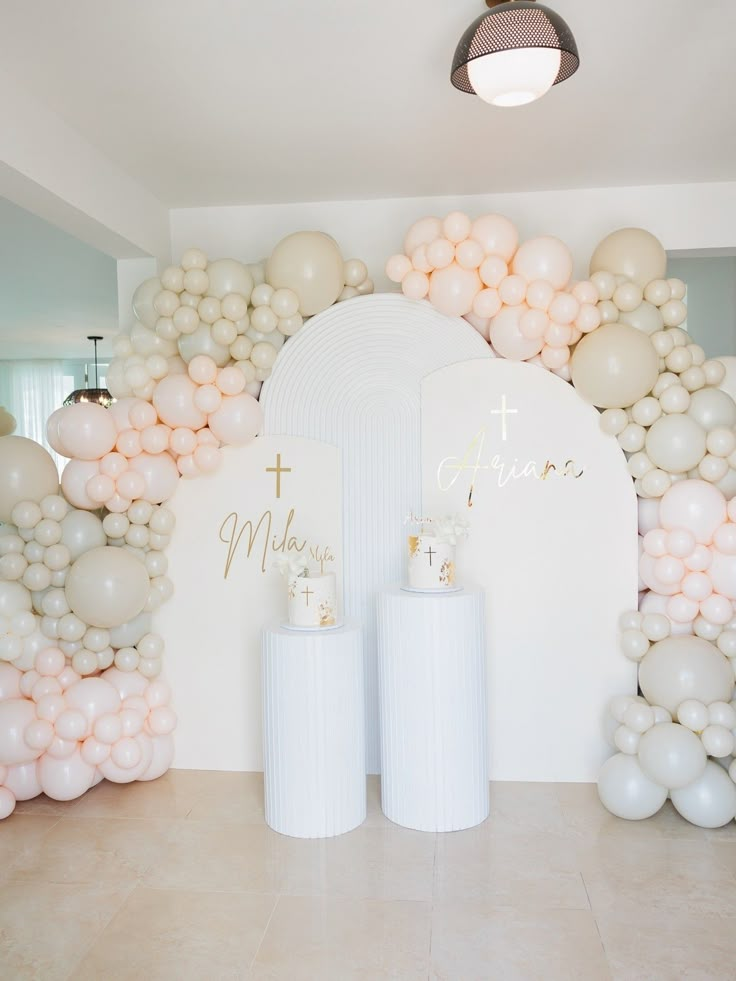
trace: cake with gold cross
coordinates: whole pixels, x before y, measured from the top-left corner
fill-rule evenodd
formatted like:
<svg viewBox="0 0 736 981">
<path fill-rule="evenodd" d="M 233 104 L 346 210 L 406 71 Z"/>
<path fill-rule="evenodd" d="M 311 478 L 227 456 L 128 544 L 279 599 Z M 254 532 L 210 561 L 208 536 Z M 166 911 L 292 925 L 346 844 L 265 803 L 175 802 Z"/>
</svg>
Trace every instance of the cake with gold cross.
<svg viewBox="0 0 736 981">
<path fill-rule="evenodd" d="M 314 574 L 305 558 L 300 556 L 289 560 L 283 559 L 277 561 L 276 565 L 285 576 L 287 584 L 288 606 L 288 624 L 293 627 L 315 629 L 337 626 L 336 576 L 331 572 Z"/>
<path fill-rule="evenodd" d="M 467 534 L 467 522 L 458 515 L 438 520 L 428 519 L 416 519 L 420 527 L 419 533 L 408 536 L 408 584 L 411 589 L 430 590 L 456 589 L 456 547 L 458 540 Z"/>
</svg>

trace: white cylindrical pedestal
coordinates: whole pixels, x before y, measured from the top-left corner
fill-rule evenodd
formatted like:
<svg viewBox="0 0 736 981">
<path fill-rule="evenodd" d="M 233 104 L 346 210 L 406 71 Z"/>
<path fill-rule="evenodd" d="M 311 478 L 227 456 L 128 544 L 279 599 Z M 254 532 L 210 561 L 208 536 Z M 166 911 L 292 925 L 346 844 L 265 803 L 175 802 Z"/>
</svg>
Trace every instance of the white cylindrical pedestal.
<svg viewBox="0 0 736 981">
<path fill-rule="evenodd" d="M 356 622 L 349 621 L 341 628 L 318 631 L 297 631 L 279 627 L 266 628 L 262 635 L 262 671 L 265 814 L 268 825 L 279 833 L 302 838 L 320 838 L 342 834 L 362 824 L 366 814 L 364 687 L 362 629 Z"/>
<path fill-rule="evenodd" d="M 455 593 L 432 594 L 409 592 L 394 587 L 378 595 L 378 653 L 382 773 L 382 809 L 390 820 L 405 827 L 430 832 L 461 830 L 481 823 L 489 814 L 484 610 L 485 598 L 482 589 L 471 587 Z"/>
</svg>

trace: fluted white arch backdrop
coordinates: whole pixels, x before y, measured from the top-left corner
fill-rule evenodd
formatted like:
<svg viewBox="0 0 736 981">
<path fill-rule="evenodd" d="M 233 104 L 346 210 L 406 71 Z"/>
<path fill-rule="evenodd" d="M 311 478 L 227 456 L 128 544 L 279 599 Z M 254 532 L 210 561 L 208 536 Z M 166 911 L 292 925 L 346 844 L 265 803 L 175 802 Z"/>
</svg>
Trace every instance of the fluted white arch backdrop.
<svg viewBox="0 0 736 981">
<path fill-rule="evenodd" d="M 489 346 L 466 321 L 449 319 L 426 302 L 418 303 L 395 294 L 374 294 L 338 304 L 312 319 L 282 350 L 261 396 L 265 435 L 303 436 L 338 446 L 342 456 L 344 605 L 346 615 L 360 619 L 365 625 L 366 719 L 366 771 L 376 773 L 380 767 L 375 620 L 376 590 L 403 580 L 405 559 L 403 519 L 410 511 L 418 511 L 421 498 L 420 396 L 422 379 L 436 369 L 458 362 L 492 357 Z"/>
</svg>

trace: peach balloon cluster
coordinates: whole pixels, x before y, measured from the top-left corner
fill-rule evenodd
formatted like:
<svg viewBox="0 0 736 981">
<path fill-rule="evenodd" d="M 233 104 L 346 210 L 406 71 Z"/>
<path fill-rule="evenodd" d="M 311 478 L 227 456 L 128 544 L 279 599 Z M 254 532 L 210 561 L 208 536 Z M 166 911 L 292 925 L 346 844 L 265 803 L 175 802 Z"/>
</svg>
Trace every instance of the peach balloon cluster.
<svg viewBox="0 0 736 981">
<path fill-rule="evenodd" d="M 12 813 L 17 800 L 28 800 L 43 792 L 55 800 L 72 800 L 104 778 L 120 783 L 156 779 L 168 769 L 174 756 L 172 734 L 177 719 L 170 705 L 170 687 L 160 680 L 150 681 L 138 672 L 124 673 L 112 667 L 96 677 L 81 678 L 68 663 L 63 651 L 51 645 L 38 653 L 32 669 L 23 672 L 9 663 L 0 665 L 0 820 Z"/>
<path fill-rule="evenodd" d="M 385 270 L 392 282 L 400 283 L 404 295 L 418 300 L 427 297 L 436 308 L 447 315 L 464 317 L 481 333 L 500 357 L 535 362 L 569 379 L 568 364 L 572 348 L 584 334 L 594 331 L 601 323 L 598 292 L 592 282 L 571 283 L 573 262 L 569 249 L 558 239 L 545 235 L 520 244 L 518 231 L 511 221 L 501 215 L 485 215 L 473 221 L 463 212 L 453 212 L 443 220 L 433 217 L 421 219 L 410 228 L 404 243 L 404 253 L 390 257 Z"/>
</svg>

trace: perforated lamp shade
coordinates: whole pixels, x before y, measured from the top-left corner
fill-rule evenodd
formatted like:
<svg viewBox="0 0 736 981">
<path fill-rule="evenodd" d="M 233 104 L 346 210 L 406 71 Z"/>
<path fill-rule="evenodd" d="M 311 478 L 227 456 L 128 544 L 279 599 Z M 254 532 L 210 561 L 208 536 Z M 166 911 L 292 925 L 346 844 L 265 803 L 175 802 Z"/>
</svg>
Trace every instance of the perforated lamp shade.
<svg viewBox="0 0 736 981">
<path fill-rule="evenodd" d="M 498 106 L 517 106 L 532 102 L 544 95 L 552 86 L 570 77 L 579 67 L 579 56 L 574 36 L 565 21 L 549 8 L 530 0 L 512 0 L 508 2 L 488 1 L 490 10 L 480 16 L 468 27 L 457 46 L 451 72 L 451 83 L 461 91 L 477 95 L 486 102 Z"/>
<path fill-rule="evenodd" d="M 86 402 L 92 402 L 100 404 L 107 408 L 115 401 L 110 392 L 105 388 L 87 388 L 77 389 L 70 393 L 64 400 L 63 405 L 66 406 Z M 95 375 L 95 386 L 99 385 L 97 350 L 97 342 L 103 338 L 99 336 L 88 336 L 87 339 L 94 342 Z"/>
</svg>

